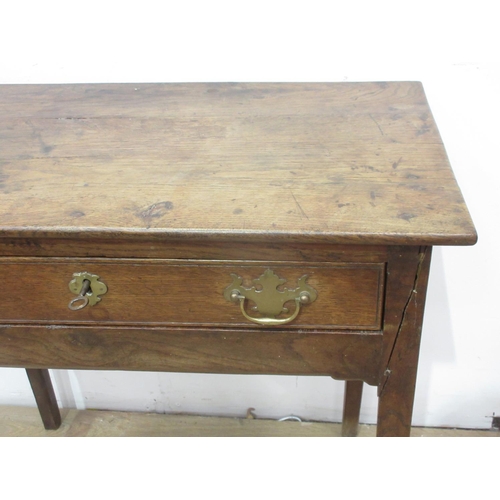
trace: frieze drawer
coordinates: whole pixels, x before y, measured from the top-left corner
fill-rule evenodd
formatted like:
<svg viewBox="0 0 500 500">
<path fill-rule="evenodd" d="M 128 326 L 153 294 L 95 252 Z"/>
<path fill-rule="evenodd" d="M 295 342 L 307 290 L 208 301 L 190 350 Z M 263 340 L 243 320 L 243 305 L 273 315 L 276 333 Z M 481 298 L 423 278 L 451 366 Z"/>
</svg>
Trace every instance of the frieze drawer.
<svg viewBox="0 0 500 500">
<path fill-rule="evenodd" d="M 384 263 L 297 263 L 136 259 L 0 258 L 0 271 L 3 278 L 3 290 L 0 305 L 0 319 L 2 323 L 91 324 L 109 324 L 240 327 L 271 328 L 278 325 L 288 328 L 331 330 L 339 329 L 356 330 L 380 330 L 385 267 Z"/>
</svg>

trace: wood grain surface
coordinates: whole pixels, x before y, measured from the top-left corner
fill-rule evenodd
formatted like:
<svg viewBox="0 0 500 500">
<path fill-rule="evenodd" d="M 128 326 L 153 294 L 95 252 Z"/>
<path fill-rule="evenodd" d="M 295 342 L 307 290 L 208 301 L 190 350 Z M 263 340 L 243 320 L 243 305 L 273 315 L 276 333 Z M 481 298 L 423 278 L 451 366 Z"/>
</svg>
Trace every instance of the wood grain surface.
<svg viewBox="0 0 500 500">
<path fill-rule="evenodd" d="M 247 240 L 284 237 L 302 241 L 325 240 L 330 243 L 393 244 L 473 244 L 476 234 L 450 166 L 420 82 L 397 82 L 393 83 L 273 84 L 162 84 L 0 85 L 0 237 L 26 237 L 107 238 L 118 235 L 204 236 Z"/>
<path fill-rule="evenodd" d="M 287 281 L 283 286 L 293 290 L 302 276 L 308 275 L 307 283 L 317 291 L 318 297 L 314 302 L 301 308 L 299 316 L 285 328 L 317 328 L 322 329 L 381 330 L 385 264 L 294 264 L 227 261 L 208 261 L 121 259 L 48 259 L 0 258 L 0 272 L 5 293 L 0 302 L 0 322 L 45 323 L 52 325 L 78 323 L 107 324 L 139 324 L 153 326 L 157 324 L 184 325 L 255 326 L 244 318 L 238 305 L 226 300 L 223 295 L 224 290 L 233 282 L 232 273 L 242 277 L 246 288 L 254 286 L 253 280 L 258 278 L 269 268 Z M 69 302 L 77 296 L 68 289 L 74 272 L 88 272 L 98 275 L 108 289 L 98 304 L 75 311 L 68 309 Z M 293 313 L 295 304 L 287 302 L 288 312 L 277 316 L 284 319 Z M 259 312 L 251 312 L 252 302 L 246 308 L 251 316 L 260 317 Z"/>
<path fill-rule="evenodd" d="M 409 436 L 410 432 L 416 382 L 421 334 L 432 251 L 431 247 L 406 248 L 402 249 L 394 248 L 393 254 L 388 264 L 387 294 L 385 310 L 384 341 L 381 366 L 382 371 L 378 388 L 379 403 L 378 410 L 377 436 Z"/>
<path fill-rule="evenodd" d="M 477 236 L 449 162 L 420 82 L 379 83 L 161 84 L 0 85 L 0 271 L 2 275 L 0 310 L 0 366 L 27 367 L 45 420 L 54 426 L 58 422 L 46 368 L 166 371 L 216 373 L 326 375 L 347 381 L 345 434 L 355 434 L 359 415 L 362 381 L 379 387 L 378 435 L 409 436 L 423 313 L 432 245 L 474 245 Z M 308 284 L 318 291 L 318 300 L 303 307 L 291 326 L 268 328 L 246 324 L 237 305 L 224 300 L 223 291 L 232 282 L 231 273 L 241 275 L 247 287 L 269 267 L 292 287 L 303 274 L 309 275 Z M 67 288 L 74 272 L 97 273 L 109 289 L 98 305 L 71 312 L 67 304 L 74 296 Z"/>
<path fill-rule="evenodd" d="M 174 329 L 127 327 L 27 326 L 0 325 L 0 366 L 42 368 L 159 371 L 212 373 L 304 375 L 324 375 L 343 380 L 362 380 L 372 385 L 378 385 L 382 342 L 382 335 L 376 332 L 360 334 L 337 332 L 306 332 L 269 329 L 238 330 L 222 329 Z"/>
</svg>

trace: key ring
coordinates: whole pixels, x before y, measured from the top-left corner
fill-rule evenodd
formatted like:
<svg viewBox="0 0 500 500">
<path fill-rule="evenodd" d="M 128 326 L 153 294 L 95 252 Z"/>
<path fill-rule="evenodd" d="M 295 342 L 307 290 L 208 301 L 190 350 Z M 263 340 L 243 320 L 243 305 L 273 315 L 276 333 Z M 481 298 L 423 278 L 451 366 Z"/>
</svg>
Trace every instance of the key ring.
<svg viewBox="0 0 500 500">
<path fill-rule="evenodd" d="M 87 296 L 86 296 L 81 295 L 77 297 L 73 299 L 72 299 L 68 305 L 69 309 L 74 311 L 82 309 L 88 305 L 89 300 Z M 83 303 L 79 305 L 74 305 L 80 301 L 83 301 Z"/>
<path fill-rule="evenodd" d="M 90 280 L 84 279 L 82 283 L 82 287 L 79 295 L 75 298 L 70 301 L 68 305 L 69 309 L 74 311 L 82 309 L 87 306 L 89 302 L 89 298 L 87 294 L 90 289 Z M 81 301 L 83 301 L 83 303 L 79 305 L 74 305 Z"/>
</svg>

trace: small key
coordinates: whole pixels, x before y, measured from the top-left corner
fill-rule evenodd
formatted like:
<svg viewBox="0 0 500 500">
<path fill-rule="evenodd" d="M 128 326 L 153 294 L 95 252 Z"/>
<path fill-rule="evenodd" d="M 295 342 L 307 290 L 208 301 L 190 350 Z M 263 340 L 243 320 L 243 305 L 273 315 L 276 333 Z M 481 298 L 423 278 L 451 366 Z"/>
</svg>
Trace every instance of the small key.
<svg viewBox="0 0 500 500">
<path fill-rule="evenodd" d="M 89 299 L 86 295 L 90 288 L 90 281 L 86 279 L 83 281 L 83 285 L 79 295 L 75 298 L 71 300 L 68 306 L 70 310 L 76 311 L 82 309 L 88 305 Z M 74 305 L 78 303 L 79 302 L 83 302 L 79 305 Z"/>
</svg>

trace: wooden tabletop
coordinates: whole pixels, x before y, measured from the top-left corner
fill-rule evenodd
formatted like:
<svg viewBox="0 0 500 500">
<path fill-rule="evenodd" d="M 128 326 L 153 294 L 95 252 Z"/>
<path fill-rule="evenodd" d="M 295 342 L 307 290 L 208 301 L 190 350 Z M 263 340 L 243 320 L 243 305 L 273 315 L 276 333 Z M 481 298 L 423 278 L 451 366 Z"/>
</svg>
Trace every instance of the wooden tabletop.
<svg viewBox="0 0 500 500">
<path fill-rule="evenodd" d="M 385 83 L 135 84 L 0 85 L 0 237 L 97 236 L 207 236 L 224 239 L 292 238 L 302 240 L 324 240 L 332 243 L 456 245 L 476 243 L 476 234 L 420 83 L 416 82 Z"/>
</svg>

